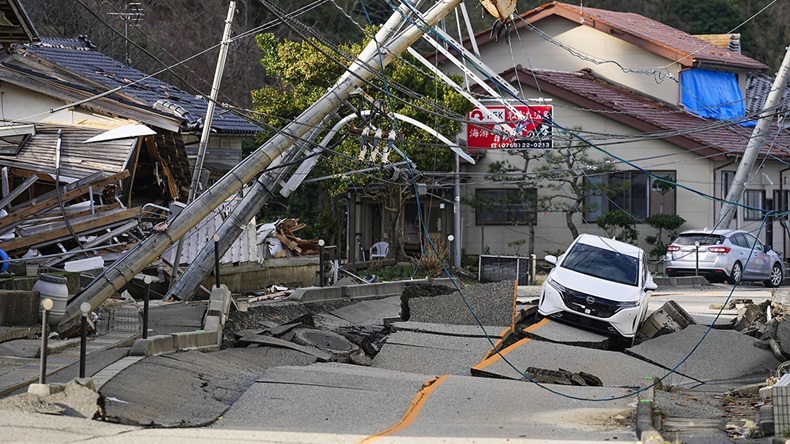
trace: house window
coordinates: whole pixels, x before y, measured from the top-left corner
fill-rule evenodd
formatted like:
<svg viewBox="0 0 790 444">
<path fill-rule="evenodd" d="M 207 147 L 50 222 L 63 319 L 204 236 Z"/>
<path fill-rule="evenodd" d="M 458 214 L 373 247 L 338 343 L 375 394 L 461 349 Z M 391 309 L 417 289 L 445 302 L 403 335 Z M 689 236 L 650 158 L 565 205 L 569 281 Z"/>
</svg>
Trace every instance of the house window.
<svg viewBox="0 0 790 444">
<path fill-rule="evenodd" d="M 721 197 L 725 199 L 733 183 L 735 175 L 735 171 L 721 171 Z"/>
<path fill-rule="evenodd" d="M 676 214 L 676 190 L 672 185 L 676 179 L 676 171 L 654 171 L 650 174 L 640 171 L 622 171 L 606 175 L 586 178 L 587 183 L 595 187 L 585 200 L 585 218 L 589 221 L 595 221 L 606 212 L 617 209 L 621 209 L 641 220 L 653 215 L 662 214 Z M 608 188 L 614 194 L 609 198 L 604 194 Z"/>
<path fill-rule="evenodd" d="M 788 210 L 790 207 L 790 190 L 773 190 L 773 196 L 774 206 L 778 217 L 787 221 L 788 217 Z"/>
<path fill-rule="evenodd" d="M 537 189 L 527 189 L 524 196 L 517 189 L 499 190 L 492 190 L 476 189 L 476 196 L 477 204 L 476 211 L 476 225 L 524 225 L 528 223 L 528 216 L 531 212 L 533 225 L 537 223 Z"/>
<path fill-rule="evenodd" d="M 16 125 L 0 126 L 0 155 L 5 155 L 16 156 L 29 138 L 36 134 L 36 129 L 34 124 L 26 124 L 22 125 Z"/>
<path fill-rule="evenodd" d="M 763 219 L 765 212 L 765 190 L 746 190 L 744 194 L 744 204 L 746 207 L 744 213 L 744 220 L 751 221 L 758 221 Z"/>
<path fill-rule="evenodd" d="M 423 219 L 428 228 L 428 233 L 436 233 L 441 232 L 441 219 L 443 211 L 438 207 L 432 207 L 422 202 L 419 208 L 423 211 L 421 217 L 416 203 L 410 203 L 405 205 L 404 222 L 404 232 L 408 235 L 416 235 L 422 233 L 422 229 L 420 219 Z"/>
</svg>

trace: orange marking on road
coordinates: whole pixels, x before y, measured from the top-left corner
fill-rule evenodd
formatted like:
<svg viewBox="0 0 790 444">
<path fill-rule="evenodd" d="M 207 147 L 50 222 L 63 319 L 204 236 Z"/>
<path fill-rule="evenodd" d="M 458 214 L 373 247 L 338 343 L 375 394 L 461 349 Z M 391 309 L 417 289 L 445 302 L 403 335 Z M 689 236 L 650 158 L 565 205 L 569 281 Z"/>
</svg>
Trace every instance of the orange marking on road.
<svg viewBox="0 0 790 444">
<path fill-rule="evenodd" d="M 484 360 L 488 358 L 495 353 L 498 348 L 503 342 L 506 338 L 508 332 L 511 332 L 511 328 L 507 328 L 500 334 L 500 338 L 494 345 L 494 347 L 489 350 L 484 356 Z"/>
<path fill-rule="evenodd" d="M 542 320 L 524 329 L 523 331 L 528 333 L 534 331 L 550 322 L 551 321 L 547 318 L 543 318 Z"/>
<path fill-rule="evenodd" d="M 413 399 L 410 404 L 401 420 L 394 426 L 384 431 L 360 440 L 355 444 L 369 443 L 383 437 L 391 435 L 407 427 L 414 422 L 428 398 L 438 386 L 449 378 L 449 374 L 426 381 L 421 389 Z"/>
<path fill-rule="evenodd" d="M 516 348 L 529 341 L 531 338 L 524 338 L 508 347 L 498 353 L 495 352 L 473 367 L 472 370 L 481 370 Z M 531 332 L 547 324 L 550 320 L 544 317 L 542 320 L 524 329 L 523 332 Z"/>
</svg>

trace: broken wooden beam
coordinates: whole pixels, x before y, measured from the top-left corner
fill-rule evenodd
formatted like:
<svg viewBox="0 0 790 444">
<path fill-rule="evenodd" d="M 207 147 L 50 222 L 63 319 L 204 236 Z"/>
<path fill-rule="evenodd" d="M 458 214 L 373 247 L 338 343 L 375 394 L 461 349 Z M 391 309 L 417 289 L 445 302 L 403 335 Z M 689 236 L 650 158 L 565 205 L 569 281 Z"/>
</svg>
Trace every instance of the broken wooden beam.
<svg viewBox="0 0 790 444">
<path fill-rule="evenodd" d="M 102 227 L 124 220 L 139 218 L 142 209 L 138 207 L 132 209 L 116 211 L 100 216 L 92 216 L 81 218 L 70 223 L 72 230 L 77 233 Z M 0 242 L 0 249 L 8 252 L 17 249 L 27 247 L 64 236 L 70 235 L 70 229 L 64 225 L 64 226 L 40 232 L 31 233 L 27 236 L 15 238 L 4 242 Z"/>
<path fill-rule="evenodd" d="M 58 197 L 57 196 L 46 199 L 21 210 L 16 211 L 0 219 L 0 230 L 12 224 L 23 220 L 31 216 L 58 205 Z M 106 186 L 127 178 L 130 174 L 128 170 L 124 170 L 123 172 L 112 175 L 98 181 L 90 183 L 69 191 L 64 192 L 60 196 L 60 201 L 65 202 L 80 196 L 88 192 L 91 187 L 95 190 L 100 190 Z"/>
</svg>

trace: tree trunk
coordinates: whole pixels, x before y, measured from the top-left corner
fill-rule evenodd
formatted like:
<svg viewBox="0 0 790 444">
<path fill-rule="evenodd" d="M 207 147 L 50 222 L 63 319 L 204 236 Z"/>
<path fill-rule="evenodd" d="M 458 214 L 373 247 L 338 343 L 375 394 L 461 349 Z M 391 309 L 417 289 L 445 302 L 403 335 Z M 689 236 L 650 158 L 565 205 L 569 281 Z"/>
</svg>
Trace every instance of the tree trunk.
<svg viewBox="0 0 790 444">
<path fill-rule="evenodd" d="M 573 239 L 577 239 L 575 238 L 578 237 L 579 233 L 577 228 L 573 222 L 572 218 L 575 212 L 575 210 L 568 210 L 570 211 L 565 211 L 565 214 L 566 224 L 571 232 Z"/>
<path fill-rule="evenodd" d="M 388 203 L 385 207 L 384 216 L 386 221 L 384 221 L 388 237 L 386 241 L 390 244 L 389 249 L 389 256 L 399 261 L 403 261 L 407 259 L 404 247 L 405 243 L 404 231 L 400 222 L 403 206 L 403 195 L 398 191 L 388 192 L 386 200 Z"/>
</svg>

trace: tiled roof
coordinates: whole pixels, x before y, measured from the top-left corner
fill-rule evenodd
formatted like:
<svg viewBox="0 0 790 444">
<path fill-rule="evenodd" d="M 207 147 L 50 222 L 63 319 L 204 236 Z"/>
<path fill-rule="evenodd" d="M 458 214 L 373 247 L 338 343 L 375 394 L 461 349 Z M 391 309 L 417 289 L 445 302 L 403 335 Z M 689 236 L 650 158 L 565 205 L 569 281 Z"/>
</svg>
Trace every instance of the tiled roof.
<svg viewBox="0 0 790 444">
<path fill-rule="evenodd" d="M 762 73 L 751 73 L 747 76 L 746 95 L 746 107 L 747 113 L 752 114 L 760 112 L 763 108 L 767 98 L 773 87 L 774 78 Z M 790 89 L 789 91 L 786 84 L 783 90 L 778 112 L 781 113 L 787 113 L 790 108 Z"/>
<path fill-rule="evenodd" d="M 768 67 L 764 64 L 734 51 L 719 47 L 707 41 L 677 29 L 635 13 L 618 12 L 586 7 L 581 7 L 559 2 L 551 2 L 521 14 L 522 19 L 514 22 L 515 28 L 524 28 L 526 24 L 533 25 L 545 18 L 552 16 L 558 16 L 579 24 L 593 28 L 681 64 L 686 67 L 699 66 L 748 70 L 763 70 Z M 481 45 L 493 39 L 489 30 L 476 34 L 477 43 Z M 471 44 L 467 38 L 463 45 L 471 50 Z M 446 59 L 442 56 L 438 56 L 440 63 Z"/>
<path fill-rule="evenodd" d="M 531 16 L 542 17 L 547 14 L 555 14 L 579 23 L 583 18 L 583 24 L 613 35 L 624 40 L 662 55 L 685 66 L 694 66 L 698 63 L 728 66 L 737 68 L 761 70 L 768 67 L 764 64 L 735 52 L 720 48 L 704 40 L 677 29 L 635 13 L 618 12 L 577 6 L 558 2 L 554 2 L 544 7 L 537 8 L 524 14 L 524 18 L 529 21 Z"/>
<path fill-rule="evenodd" d="M 557 97 L 606 116 L 645 133 L 653 133 L 678 146 L 691 150 L 701 155 L 739 155 L 743 153 L 747 145 L 752 129 L 739 126 L 734 123 L 701 118 L 692 114 L 646 97 L 627 89 L 604 81 L 584 72 L 531 71 L 520 68 L 516 73 L 513 69 L 501 74 L 506 79 L 512 79 L 516 74 L 521 82 L 534 87 L 536 77 L 543 93 L 550 96 Z M 782 158 L 790 158 L 790 132 L 782 130 L 777 134 L 778 128 L 774 125 L 769 130 L 766 140 L 772 140 L 770 155 Z"/>
<path fill-rule="evenodd" d="M 130 84 L 141 79 L 146 79 L 120 90 L 119 94 L 151 108 L 183 118 L 189 128 L 195 130 L 202 126 L 202 122 L 207 112 L 207 100 L 190 94 L 174 86 L 147 75 L 112 58 L 92 49 L 92 45 L 84 39 L 44 39 L 42 43 L 23 46 L 26 52 L 108 89 Z M 262 129 L 228 110 L 216 107 L 211 127 L 218 133 L 246 135 L 256 133 Z"/>
</svg>

